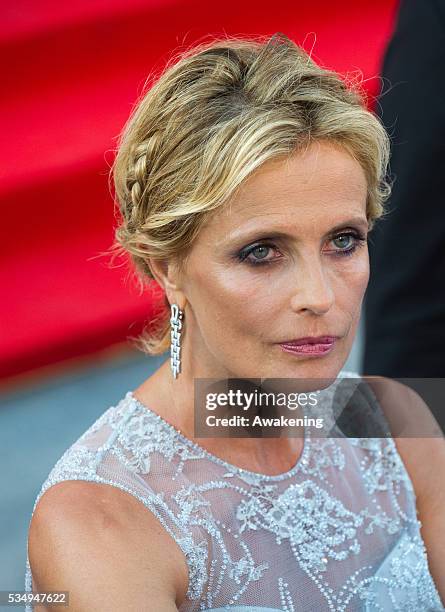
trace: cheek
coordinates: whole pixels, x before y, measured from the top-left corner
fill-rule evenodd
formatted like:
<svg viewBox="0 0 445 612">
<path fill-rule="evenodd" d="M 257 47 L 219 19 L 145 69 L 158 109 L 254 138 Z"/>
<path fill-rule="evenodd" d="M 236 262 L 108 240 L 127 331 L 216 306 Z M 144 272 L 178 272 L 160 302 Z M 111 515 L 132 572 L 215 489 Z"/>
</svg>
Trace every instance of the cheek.
<svg viewBox="0 0 445 612">
<path fill-rule="evenodd" d="M 366 251 L 357 256 L 346 265 L 343 265 L 340 272 L 337 271 L 333 276 L 335 298 L 336 304 L 342 312 L 359 313 L 369 280 L 369 276 L 370 272 L 368 251 Z"/>
<path fill-rule="evenodd" d="M 352 291 L 363 297 L 364 294 L 369 281 L 370 270 L 368 248 L 362 250 L 362 252 L 355 260 L 349 271 L 348 278 L 351 285 L 351 291 Z"/>
<path fill-rule="evenodd" d="M 222 338 L 225 344 L 232 335 L 238 338 L 244 336 L 261 335 L 265 333 L 265 323 L 270 320 L 270 316 L 274 311 L 274 300 L 271 285 L 262 275 L 254 275 L 243 272 L 235 272 L 222 267 L 216 267 L 206 274 L 201 273 L 194 278 L 193 287 L 193 292 L 190 296 L 196 316 L 203 328 L 203 333 L 210 329 L 215 337 Z"/>
<path fill-rule="evenodd" d="M 353 254 L 348 256 L 340 256 L 327 261 L 326 265 L 328 266 L 334 278 L 336 278 L 340 281 L 346 282 L 351 281 L 357 286 L 361 286 L 366 285 L 369 279 L 369 254 L 367 244 L 359 246 Z"/>
</svg>

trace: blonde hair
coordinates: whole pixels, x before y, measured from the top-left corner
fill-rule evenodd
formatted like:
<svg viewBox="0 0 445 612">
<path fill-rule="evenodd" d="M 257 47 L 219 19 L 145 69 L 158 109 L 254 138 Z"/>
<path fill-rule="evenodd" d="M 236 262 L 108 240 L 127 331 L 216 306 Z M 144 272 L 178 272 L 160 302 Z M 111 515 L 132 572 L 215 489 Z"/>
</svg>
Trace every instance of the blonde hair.
<svg viewBox="0 0 445 612">
<path fill-rule="evenodd" d="M 141 290 L 150 286 L 153 276 L 147 259 L 175 261 L 180 267 L 207 216 L 225 204 L 249 175 L 266 161 L 291 154 L 318 139 L 327 139 L 342 146 L 361 164 L 367 179 L 367 216 L 370 229 L 384 211 L 383 204 L 392 189 L 386 178 L 390 147 L 389 137 L 377 117 L 367 109 L 366 95 L 358 83 L 349 82 L 334 71 L 321 67 L 300 47 L 283 34 L 277 33 L 271 37 L 240 38 L 229 36 L 198 44 L 172 57 L 161 74 L 136 104 L 119 138 L 117 154 L 112 167 L 112 176 L 121 219 L 115 230 L 114 254 L 130 254 Z M 169 305 L 165 298 L 166 309 L 159 317 L 153 319 L 136 341 L 138 348 L 151 355 L 162 354 L 170 346 Z"/>
</svg>

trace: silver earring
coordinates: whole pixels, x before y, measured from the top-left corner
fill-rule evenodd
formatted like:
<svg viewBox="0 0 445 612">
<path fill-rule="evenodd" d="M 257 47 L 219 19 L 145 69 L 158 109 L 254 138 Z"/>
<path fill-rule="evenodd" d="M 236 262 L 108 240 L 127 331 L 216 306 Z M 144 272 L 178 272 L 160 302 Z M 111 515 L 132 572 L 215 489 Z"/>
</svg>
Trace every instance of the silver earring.
<svg viewBox="0 0 445 612">
<path fill-rule="evenodd" d="M 171 328 L 171 370 L 175 379 L 180 372 L 180 367 L 181 363 L 180 356 L 180 351 L 181 347 L 180 342 L 182 325 L 183 311 L 179 308 L 177 304 L 171 304 L 171 316 L 170 320 Z"/>
</svg>

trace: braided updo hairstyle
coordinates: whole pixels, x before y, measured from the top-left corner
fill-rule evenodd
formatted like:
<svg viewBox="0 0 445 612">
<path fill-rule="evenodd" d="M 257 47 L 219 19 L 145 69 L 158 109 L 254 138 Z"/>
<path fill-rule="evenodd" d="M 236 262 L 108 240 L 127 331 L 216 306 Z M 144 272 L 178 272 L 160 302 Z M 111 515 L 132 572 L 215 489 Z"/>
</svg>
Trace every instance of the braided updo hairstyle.
<svg viewBox="0 0 445 612">
<path fill-rule="evenodd" d="M 199 44 L 172 58 L 154 84 L 141 96 L 120 136 L 112 173 L 120 217 L 111 251 L 130 254 L 141 289 L 152 284 L 153 277 L 148 259 L 174 261 L 180 267 L 207 217 L 227 202 L 245 178 L 267 160 L 292 154 L 319 139 L 332 141 L 344 147 L 361 165 L 367 178 L 367 214 L 369 229 L 384 212 L 383 204 L 392 189 L 386 178 L 390 146 L 389 137 L 376 115 L 367 109 L 365 94 L 360 85 L 316 64 L 306 52 L 283 34 L 277 33 L 269 39 L 262 37 L 248 38 L 226 37 Z M 141 350 L 153 356 L 169 349 L 170 336 L 168 303 L 165 298 L 165 313 L 150 325 L 136 341 Z"/>
</svg>

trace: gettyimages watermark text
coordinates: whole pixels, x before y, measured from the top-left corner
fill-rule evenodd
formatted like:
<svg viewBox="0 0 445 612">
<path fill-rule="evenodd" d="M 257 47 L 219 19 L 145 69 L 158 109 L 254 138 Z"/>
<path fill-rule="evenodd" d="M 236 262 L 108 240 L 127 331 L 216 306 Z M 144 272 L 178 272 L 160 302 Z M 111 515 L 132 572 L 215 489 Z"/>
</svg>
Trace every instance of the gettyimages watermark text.
<svg viewBox="0 0 445 612">
<path fill-rule="evenodd" d="M 238 378 L 224 379 L 199 378 L 194 381 L 195 437 L 265 437 L 302 436 L 302 429 L 309 428 L 314 437 L 436 437 L 444 435 L 445 378 L 391 378 L 358 376 L 331 378 L 242 379 Z"/>
</svg>

